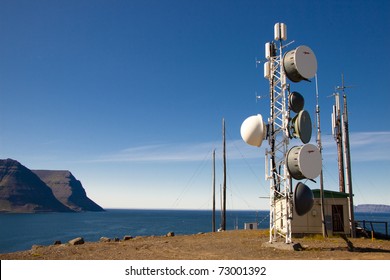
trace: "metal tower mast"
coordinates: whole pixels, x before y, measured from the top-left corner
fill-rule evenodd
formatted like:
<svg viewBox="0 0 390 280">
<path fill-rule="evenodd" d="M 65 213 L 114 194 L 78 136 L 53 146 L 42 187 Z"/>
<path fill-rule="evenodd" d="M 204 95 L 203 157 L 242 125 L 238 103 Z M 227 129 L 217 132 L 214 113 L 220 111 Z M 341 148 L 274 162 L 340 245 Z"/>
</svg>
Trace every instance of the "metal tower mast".
<svg viewBox="0 0 390 280">
<path fill-rule="evenodd" d="M 288 126 L 289 120 L 289 116 L 286 104 L 286 95 L 288 91 L 288 87 L 286 81 L 286 76 L 283 65 L 283 46 L 282 42 L 286 39 L 286 27 L 282 24 L 275 24 L 275 39 L 278 44 L 270 43 L 270 54 L 266 55 L 269 63 L 269 74 L 268 78 L 270 87 L 270 104 L 269 133 L 268 137 L 270 146 L 270 150 L 266 149 L 266 165 L 268 170 L 266 174 L 266 178 L 270 184 L 270 242 L 275 241 L 278 235 L 282 235 L 287 243 L 291 242 L 292 199 L 291 183 L 285 161 L 288 150 L 289 138 Z M 285 200 L 286 204 L 278 206 L 278 201 Z M 280 230 L 276 230 L 277 223 L 279 223 Z"/>
<path fill-rule="evenodd" d="M 311 49 L 305 46 L 300 46 L 283 54 L 283 50 L 287 45 L 282 44 L 287 38 L 287 31 L 285 23 L 277 23 L 274 27 L 274 41 L 265 44 L 265 56 L 267 60 L 264 65 L 264 77 L 269 81 L 270 113 L 268 120 L 268 125 L 265 125 L 261 114 L 248 117 L 241 126 L 241 135 L 244 141 L 250 145 L 260 147 L 264 139 L 268 139 L 270 147 L 265 150 L 265 178 L 269 181 L 270 191 L 270 242 L 277 241 L 278 236 L 284 238 L 286 243 L 291 243 L 292 229 L 292 221 L 295 203 L 295 211 L 300 217 L 310 210 L 314 201 L 309 187 L 302 183 L 297 183 L 295 194 L 292 189 L 292 180 L 313 179 L 320 175 L 321 167 L 321 158 L 319 148 L 309 143 L 312 132 L 312 126 L 309 113 L 304 108 L 304 97 L 297 92 L 290 92 L 290 86 L 286 83 L 287 78 L 291 81 L 296 83 L 314 77 L 317 68 L 317 64 L 315 56 Z M 289 151 L 288 146 L 291 138 L 298 138 L 306 145 L 293 147 Z M 290 119 L 290 110 L 298 115 Z"/>
</svg>

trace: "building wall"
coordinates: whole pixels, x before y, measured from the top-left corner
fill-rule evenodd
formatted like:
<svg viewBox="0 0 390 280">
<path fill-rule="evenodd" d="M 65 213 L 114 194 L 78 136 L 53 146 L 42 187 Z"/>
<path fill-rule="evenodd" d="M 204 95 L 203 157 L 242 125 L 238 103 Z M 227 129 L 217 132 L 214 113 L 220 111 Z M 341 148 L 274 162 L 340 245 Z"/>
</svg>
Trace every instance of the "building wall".
<svg viewBox="0 0 390 280">
<path fill-rule="evenodd" d="M 348 206 L 348 202 L 347 198 L 325 198 L 324 201 L 325 222 L 327 230 L 328 235 L 341 234 L 339 233 L 350 234 L 349 219 Z M 298 216 L 294 210 L 292 225 L 292 234 L 303 234 L 307 233 L 312 234 L 322 234 L 321 207 L 320 199 L 315 197 L 313 208 L 306 214 L 302 216 Z M 344 225 L 342 231 L 335 231 L 333 219 L 335 218 L 336 212 L 341 208 L 342 210 L 342 221 Z"/>
<path fill-rule="evenodd" d="M 257 225 L 257 223 L 244 223 L 244 229 L 247 230 L 254 230 L 258 228 Z"/>
<path fill-rule="evenodd" d="M 325 206 L 325 223 L 327 228 L 327 232 L 329 236 L 336 234 L 341 234 L 343 233 L 349 235 L 350 233 L 349 221 L 348 202 L 348 198 L 332 198 L 324 198 Z M 319 198 L 315 198 L 313 207 L 307 214 L 300 216 L 293 210 L 292 231 L 292 235 L 301 234 L 322 234 L 321 205 Z M 276 227 L 278 231 L 286 232 L 286 225 L 287 217 L 282 217 L 282 213 L 284 213 L 285 205 L 285 201 L 281 200 L 276 205 L 277 210 L 276 215 L 277 222 Z M 342 220 L 343 226 L 341 230 L 336 232 L 334 228 L 334 224 L 333 220 L 336 215 L 340 214 L 338 209 L 342 209 L 342 216 L 340 217 Z"/>
</svg>

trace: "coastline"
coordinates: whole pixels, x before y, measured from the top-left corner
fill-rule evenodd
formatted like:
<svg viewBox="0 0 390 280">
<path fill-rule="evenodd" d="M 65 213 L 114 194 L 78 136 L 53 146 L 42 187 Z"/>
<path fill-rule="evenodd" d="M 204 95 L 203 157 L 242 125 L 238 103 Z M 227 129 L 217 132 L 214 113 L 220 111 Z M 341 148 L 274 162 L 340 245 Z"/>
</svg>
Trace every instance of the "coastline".
<svg viewBox="0 0 390 280">
<path fill-rule="evenodd" d="M 390 241 L 386 240 L 366 239 L 350 239 L 346 240 L 340 237 L 333 237 L 325 239 L 321 236 L 317 236 L 298 238 L 293 238 L 293 243 L 288 245 L 281 241 L 270 244 L 268 230 L 229 230 L 224 232 L 208 233 L 202 233 L 190 235 L 162 236 L 149 236 L 137 237 L 126 240 L 100 242 L 88 242 L 78 245 L 65 244 L 44 246 L 35 245 L 29 250 L 10 253 L 0 254 L 0 260 L 256 260 L 342 260 L 346 259 L 365 260 L 390 260 Z"/>
</svg>

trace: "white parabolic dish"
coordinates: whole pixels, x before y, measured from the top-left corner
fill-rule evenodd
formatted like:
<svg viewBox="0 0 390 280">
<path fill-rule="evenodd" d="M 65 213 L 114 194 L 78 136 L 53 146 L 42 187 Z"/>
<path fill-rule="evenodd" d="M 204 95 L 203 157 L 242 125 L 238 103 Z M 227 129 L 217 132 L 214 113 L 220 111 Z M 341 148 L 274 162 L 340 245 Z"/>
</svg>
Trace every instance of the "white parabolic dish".
<svg viewBox="0 0 390 280">
<path fill-rule="evenodd" d="M 240 131 L 242 139 L 248 144 L 254 146 L 260 147 L 262 143 L 266 133 L 266 128 L 262 117 L 259 113 L 258 115 L 251 116 L 244 120 L 244 122 L 242 123 Z"/>
</svg>

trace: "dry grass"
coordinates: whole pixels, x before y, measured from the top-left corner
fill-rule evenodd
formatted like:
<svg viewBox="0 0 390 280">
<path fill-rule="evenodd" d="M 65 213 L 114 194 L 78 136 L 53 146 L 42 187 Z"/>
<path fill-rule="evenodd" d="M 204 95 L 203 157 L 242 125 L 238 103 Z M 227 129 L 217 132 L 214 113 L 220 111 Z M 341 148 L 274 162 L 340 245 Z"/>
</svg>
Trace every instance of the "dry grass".
<svg viewBox="0 0 390 280">
<path fill-rule="evenodd" d="M 225 259 L 267 259 L 271 260 L 308 259 L 361 259 L 365 260 L 374 259 L 390 260 L 390 241 L 365 239 L 354 239 L 346 240 L 340 237 L 326 238 L 319 236 L 312 236 L 293 239 L 294 244 L 286 245 L 282 240 L 271 245 L 268 241 L 270 233 L 266 230 L 256 230 L 250 231 L 238 230 L 222 232 L 170 237 L 161 236 L 157 237 L 138 237 L 127 241 L 113 242 L 87 242 L 81 245 L 71 245 L 67 244 L 46 246 L 34 246 L 31 250 L 6 254 L 0 254 L 0 259 L 32 259 L 95 260 L 107 260 L 111 259 L 122 260 L 130 259 L 139 260 L 166 259 L 170 260 L 179 259 L 187 260 L 208 259 L 220 260 Z"/>
</svg>

